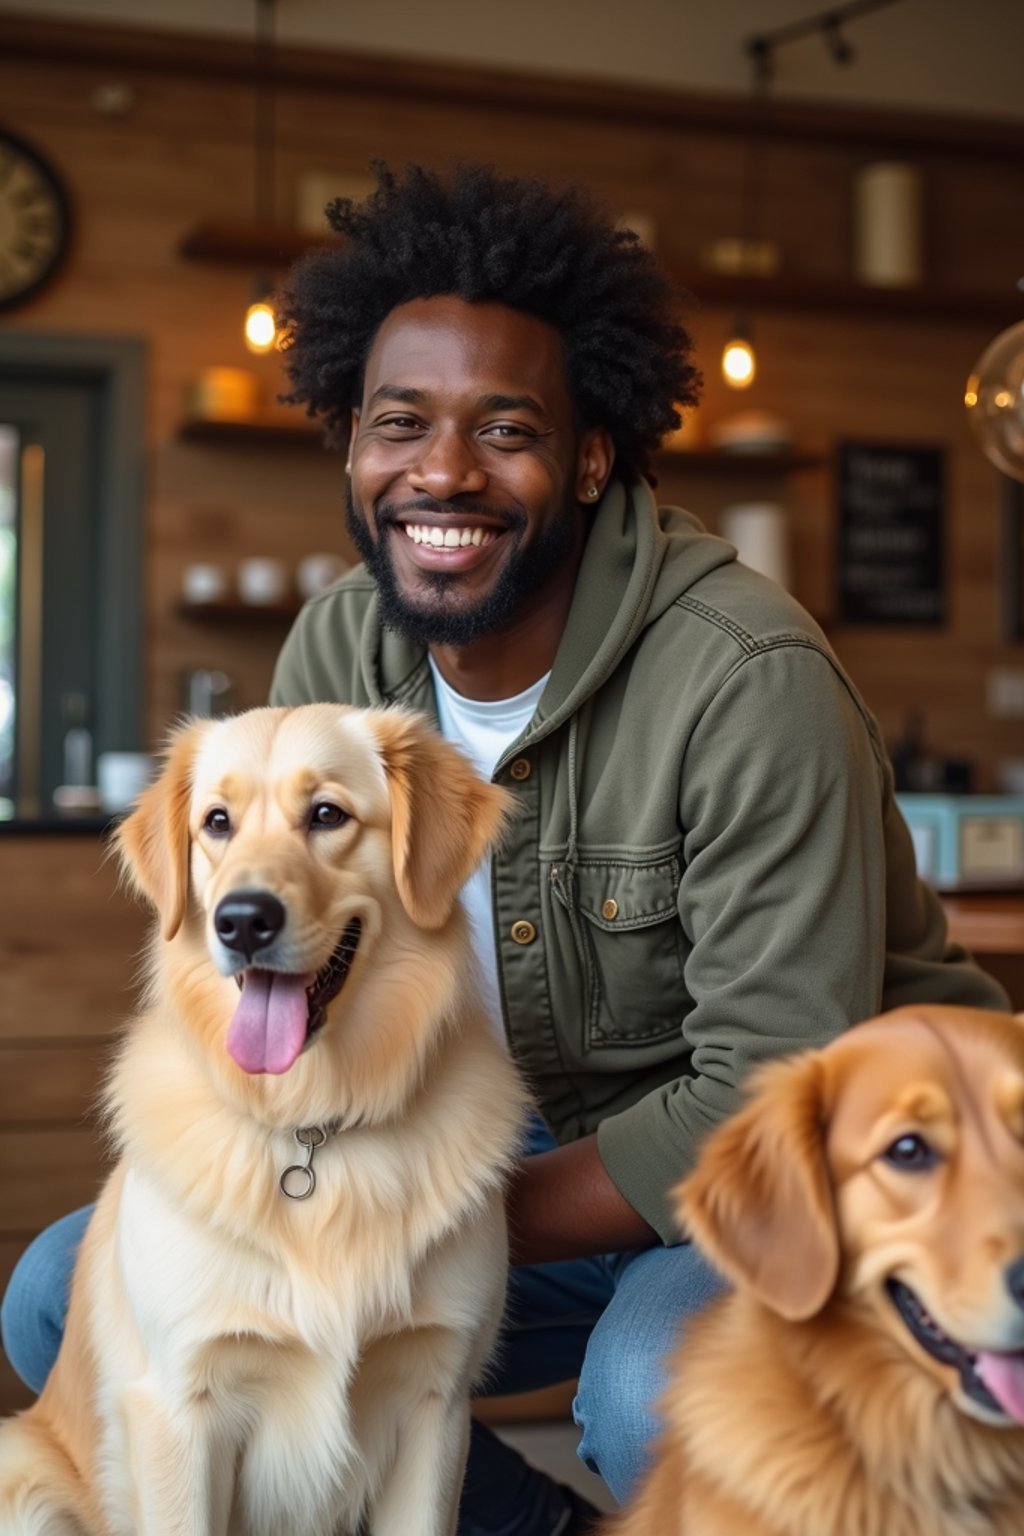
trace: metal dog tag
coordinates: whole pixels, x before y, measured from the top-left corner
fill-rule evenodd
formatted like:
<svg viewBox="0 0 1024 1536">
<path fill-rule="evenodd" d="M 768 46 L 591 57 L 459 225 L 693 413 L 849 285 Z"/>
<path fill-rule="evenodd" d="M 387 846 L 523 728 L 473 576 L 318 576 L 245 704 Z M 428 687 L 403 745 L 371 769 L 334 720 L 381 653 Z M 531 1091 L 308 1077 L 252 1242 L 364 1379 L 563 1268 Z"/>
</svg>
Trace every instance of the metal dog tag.
<svg viewBox="0 0 1024 1536">
<path fill-rule="evenodd" d="M 324 1144 L 327 1138 L 327 1131 L 322 1125 L 295 1129 L 294 1137 L 305 1153 L 305 1162 L 288 1165 L 280 1177 L 279 1186 L 285 1196 L 294 1200 L 305 1200 L 313 1194 L 316 1186 L 316 1179 L 312 1164 L 315 1150 Z"/>
</svg>

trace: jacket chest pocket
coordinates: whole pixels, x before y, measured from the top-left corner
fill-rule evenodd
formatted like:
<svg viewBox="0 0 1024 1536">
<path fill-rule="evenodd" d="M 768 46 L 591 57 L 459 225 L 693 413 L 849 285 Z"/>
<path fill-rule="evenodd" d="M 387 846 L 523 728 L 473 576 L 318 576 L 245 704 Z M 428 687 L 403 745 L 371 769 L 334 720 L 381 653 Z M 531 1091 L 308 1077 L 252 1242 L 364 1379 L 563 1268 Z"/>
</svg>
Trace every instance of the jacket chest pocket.
<svg viewBox="0 0 1024 1536">
<path fill-rule="evenodd" d="M 592 1050 L 676 1038 L 687 1009 L 684 976 L 684 941 L 676 905 L 680 873 L 676 858 L 646 864 L 581 861 L 570 875 L 564 866 L 555 865 L 551 872 L 551 888 L 570 925 L 584 981 L 585 1045 Z"/>
</svg>

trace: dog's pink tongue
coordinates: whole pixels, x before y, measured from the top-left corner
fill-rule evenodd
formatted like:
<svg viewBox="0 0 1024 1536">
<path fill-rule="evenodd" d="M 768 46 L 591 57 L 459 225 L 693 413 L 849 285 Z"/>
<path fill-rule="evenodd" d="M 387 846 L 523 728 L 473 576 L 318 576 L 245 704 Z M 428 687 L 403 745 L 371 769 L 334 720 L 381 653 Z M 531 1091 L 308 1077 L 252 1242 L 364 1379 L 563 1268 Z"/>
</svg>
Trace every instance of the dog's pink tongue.
<svg viewBox="0 0 1024 1536">
<path fill-rule="evenodd" d="M 1007 1414 L 1018 1422 L 1024 1424 L 1024 1352 L 1010 1353 L 994 1353 L 981 1350 L 976 1357 L 975 1368 L 984 1385 Z"/>
<path fill-rule="evenodd" d="M 229 1054 L 244 1071 L 254 1074 L 261 1073 L 282 1074 L 291 1067 L 305 1044 L 308 1020 L 307 977 L 251 968 L 245 972 L 243 989 L 228 1031 L 226 1044 Z"/>
</svg>

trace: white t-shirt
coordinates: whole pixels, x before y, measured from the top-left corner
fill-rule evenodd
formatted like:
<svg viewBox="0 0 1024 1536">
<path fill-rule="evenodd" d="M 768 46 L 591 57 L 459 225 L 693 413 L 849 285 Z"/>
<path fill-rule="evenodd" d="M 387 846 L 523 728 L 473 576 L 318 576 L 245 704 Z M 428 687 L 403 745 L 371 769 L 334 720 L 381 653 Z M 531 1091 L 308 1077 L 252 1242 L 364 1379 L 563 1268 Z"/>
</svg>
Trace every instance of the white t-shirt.
<svg viewBox="0 0 1024 1536">
<path fill-rule="evenodd" d="M 550 674 L 546 674 L 528 689 L 512 698 L 492 701 L 471 700 L 455 692 L 441 675 L 432 658 L 428 657 L 434 681 L 441 735 L 464 752 L 481 776 L 489 782 L 499 759 L 531 721 Z M 498 1038 L 505 1039 L 498 978 L 491 887 L 491 859 L 489 854 L 462 888 L 461 896 L 470 921 L 474 947 L 479 959 L 484 1002 Z"/>
</svg>

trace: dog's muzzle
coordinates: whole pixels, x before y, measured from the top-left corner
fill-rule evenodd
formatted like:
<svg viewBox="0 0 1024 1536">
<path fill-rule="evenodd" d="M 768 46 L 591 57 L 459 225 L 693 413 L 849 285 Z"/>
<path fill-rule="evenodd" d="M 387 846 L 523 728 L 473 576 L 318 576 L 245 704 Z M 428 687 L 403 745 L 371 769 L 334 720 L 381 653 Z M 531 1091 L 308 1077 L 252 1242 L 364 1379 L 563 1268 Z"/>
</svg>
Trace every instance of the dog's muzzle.
<svg viewBox="0 0 1024 1536">
<path fill-rule="evenodd" d="M 361 919 L 352 918 L 328 961 L 313 975 L 251 965 L 235 975 L 242 994 L 228 1028 L 225 1048 L 241 1070 L 253 1074 L 287 1072 L 325 1023 L 329 1006 L 341 990 L 347 978 L 359 944 Z"/>
<path fill-rule="evenodd" d="M 920 1347 L 940 1363 L 957 1369 L 962 1392 L 989 1414 L 1003 1420 L 1024 1423 L 1024 1351 L 967 1350 L 943 1331 L 910 1287 L 891 1277 L 887 1283 L 887 1290 L 901 1318 Z M 1007 1273 L 1007 1283 L 1016 1301 L 1020 1298 L 1012 1289 L 1011 1271 L 1016 1272 L 1019 1281 L 1021 1266 L 1019 1261 Z"/>
</svg>

